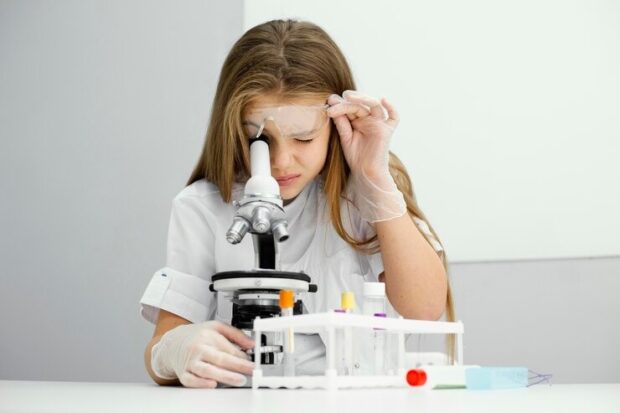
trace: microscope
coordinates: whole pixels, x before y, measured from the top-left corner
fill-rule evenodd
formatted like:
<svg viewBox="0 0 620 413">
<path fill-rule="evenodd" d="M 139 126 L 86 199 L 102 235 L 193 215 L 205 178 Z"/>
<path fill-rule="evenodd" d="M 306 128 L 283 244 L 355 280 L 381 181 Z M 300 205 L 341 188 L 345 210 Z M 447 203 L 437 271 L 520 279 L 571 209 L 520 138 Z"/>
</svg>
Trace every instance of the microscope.
<svg viewBox="0 0 620 413">
<path fill-rule="evenodd" d="M 292 290 L 295 295 L 299 293 L 313 293 L 317 291 L 317 286 L 311 283 L 311 278 L 303 272 L 289 272 L 280 270 L 279 259 L 280 244 L 289 239 L 288 226 L 278 183 L 271 175 L 269 142 L 260 129 L 255 138 L 250 140 L 251 176 L 245 185 L 243 199 L 232 201 L 236 211 L 231 225 L 226 234 L 227 241 L 233 244 L 239 244 L 248 232 L 252 234 L 255 257 L 255 269 L 248 271 L 229 271 L 216 273 L 212 277 L 212 283 L 209 287 L 212 292 L 225 294 L 233 301 L 231 325 L 242 330 L 256 341 L 260 340 L 260 364 L 279 364 L 283 348 L 281 341 L 274 333 L 264 333 L 259 337 L 252 337 L 254 320 L 258 317 L 263 318 L 280 316 L 279 295 L 281 290 Z M 296 300 L 293 309 L 293 315 L 302 314 L 303 305 L 301 300 Z M 248 353 L 253 361 L 256 356 L 252 348 Z"/>
</svg>

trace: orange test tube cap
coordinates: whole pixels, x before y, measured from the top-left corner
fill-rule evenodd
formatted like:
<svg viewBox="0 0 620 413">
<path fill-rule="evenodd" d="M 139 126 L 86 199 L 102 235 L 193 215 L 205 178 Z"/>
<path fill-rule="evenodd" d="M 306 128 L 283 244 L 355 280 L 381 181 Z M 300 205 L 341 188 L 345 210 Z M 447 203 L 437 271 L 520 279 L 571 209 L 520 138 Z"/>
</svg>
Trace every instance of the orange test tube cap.
<svg viewBox="0 0 620 413">
<path fill-rule="evenodd" d="M 279 304 L 280 308 L 293 308 L 294 306 L 294 292 L 291 290 L 281 290 L 279 294 Z"/>
</svg>

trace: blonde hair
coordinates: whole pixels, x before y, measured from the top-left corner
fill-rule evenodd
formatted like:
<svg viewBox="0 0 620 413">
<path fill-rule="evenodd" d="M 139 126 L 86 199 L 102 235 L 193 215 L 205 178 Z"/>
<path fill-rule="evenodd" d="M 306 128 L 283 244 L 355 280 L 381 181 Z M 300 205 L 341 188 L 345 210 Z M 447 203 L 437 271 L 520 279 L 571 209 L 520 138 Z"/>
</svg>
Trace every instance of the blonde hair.
<svg viewBox="0 0 620 413">
<path fill-rule="evenodd" d="M 286 99 L 309 95 L 326 98 L 332 93 L 341 94 L 346 90 L 356 90 L 351 70 L 343 54 L 326 32 L 316 25 L 308 22 L 287 20 L 275 20 L 261 24 L 249 30 L 234 44 L 223 65 L 214 99 L 205 142 L 201 156 L 186 185 L 204 178 L 218 187 L 224 202 L 231 202 L 233 182 L 241 182 L 250 176 L 248 141 L 241 123 L 244 108 L 254 99 L 265 94 L 274 94 Z M 343 154 L 336 128 L 331 127 L 327 159 L 323 170 L 324 190 L 332 222 L 338 235 L 356 249 L 366 251 L 377 241 L 375 237 L 365 240 L 357 240 L 346 231 L 341 217 L 341 200 L 350 171 Z M 428 222 L 416 201 L 410 179 L 405 167 L 395 155 L 390 153 L 390 171 L 400 191 L 404 194 L 409 214 Z M 454 321 L 454 314 L 451 291 L 448 284 L 448 289 L 445 316 L 447 320 Z M 454 354 L 454 337 L 448 336 L 448 346 L 450 361 Z M 442 254 L 443 265 L 448 271 L 446 256 Z M 429 224 L 432 234 L 439 240 L 435 232 Z"/>
</svg>

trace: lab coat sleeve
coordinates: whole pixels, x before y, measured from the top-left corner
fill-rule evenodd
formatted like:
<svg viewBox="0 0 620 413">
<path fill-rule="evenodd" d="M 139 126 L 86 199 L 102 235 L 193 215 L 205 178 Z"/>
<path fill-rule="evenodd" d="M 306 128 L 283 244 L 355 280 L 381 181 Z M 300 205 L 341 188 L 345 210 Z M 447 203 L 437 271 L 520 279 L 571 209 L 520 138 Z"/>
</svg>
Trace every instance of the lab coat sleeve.
<svg viewBox="0 0 620 413">
<path fill-rule="evenodd" d="M 210 280 L 215 268 L 214 257 L 214 237 L 210 223 L 214 218 L 201 198 L 188 196 L 183 197 L 177 196 L 173 202 L 168 233 L 166 267 L 155 272 L 141 299 L 141 315 L 151 323 L 156 323 L 161 308 L 195 323 L 213 319 L 215 314 L 216 304 L 215 294 L 209 291 Z"/>
<path fill-rule="evenodd" d="M 427 222 L 414 216 L 413 220 L 419 230 L 435 251 L 441 258 L 444 252 L 444 249 L 442 245 L 438 240 L 432 233 L 429 227 Z"/>
<path fill-rule="evenodd" d="M 359 240 L 366 240 L 375 236 L 376 232 L 374 226 L 361 218 L 359 212 L 355 206 L 351 204 L 346 205 L 346 214 L 342 213 L 344 220 L 345 229 L 354 237 Z M 363 275 L 366 282 L 378 282 L 378 277 L 384 270 L 383 262 L 380 250 L 378 248 L 378 241 L 371 246 L 370 251 L 364 253 L 360 253 L 360 262 Z"/>
<path fill-rule="evenodd" d="M 379 282 L 379 275 L 384 272 L 384 267 L 382 257 L 380 250 L 373 251 L 375 252 L 363 255 L 367 265 L 367 269 L 365 275 L 365 282 Z M 368 239 L 376 235 L 374 228 L 369 223 L 362 222 L 361 235 L 359 239 Z"/>
</svg>

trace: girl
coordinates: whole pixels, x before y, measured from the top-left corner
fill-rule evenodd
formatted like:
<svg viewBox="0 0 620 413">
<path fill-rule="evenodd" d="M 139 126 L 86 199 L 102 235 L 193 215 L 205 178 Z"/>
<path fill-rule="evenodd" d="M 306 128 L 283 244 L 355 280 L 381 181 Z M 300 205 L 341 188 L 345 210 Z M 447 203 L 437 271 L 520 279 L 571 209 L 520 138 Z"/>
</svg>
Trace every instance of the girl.
<svg viewBox="0 0 620 413">
<path fill-rule="evenodd" d="M 378 100 L 356 92 L 352 74 L 341 51 L 327 34 L 314 24 L 295 21 L 271 21 L 252 28 L 234 45 L 222 67 L 203 152 L 186 186 L 173 201 L 167 247 L 167 267 L 155 273 L 141 300 L 142 315 L 157 326 L 145 352 L 145 364 L 152 379 L 160 385 L 179 384 L 190 387 L 243 386 L 254 365 L 242 350 L 253 347 L 252 339 L 231 326 L 231 303 L 212 294 L 208 288 L 212 275 L 220 271 L 253 269 L 254 254 L 250 237 L 233 246 L 224 239 L 234 213 L 233 200 L 241 198 L 244 183 L 249 176 L 249 139 L 262 128 L 270 143 L 271 173 L 278 182 L 289 226 L 290 239 L 283 245 L 280 257 L 282 270 L 303 271 L 311 276 L 319 291 L 303 299 L 307 312 L 316 313 L 338 308 L 341 291 L 353 291 L 360 298 L 363 281 L 384 281 L 389 302 L 404 318 L 436 320 L 445 312 L 448 320 L 454 320 L 443 249 L 415 200 L 411 182 L 403 164 L 389 150 L 389 140 L 399 120 L 397 110 L 385 99 Z M 298 372 L 320 371 L 322 341 L 311 334 L 298 346 Z"/>
</svg>

